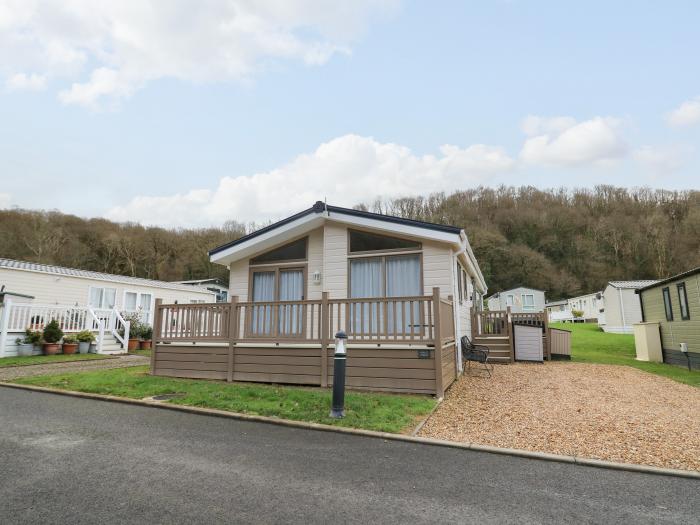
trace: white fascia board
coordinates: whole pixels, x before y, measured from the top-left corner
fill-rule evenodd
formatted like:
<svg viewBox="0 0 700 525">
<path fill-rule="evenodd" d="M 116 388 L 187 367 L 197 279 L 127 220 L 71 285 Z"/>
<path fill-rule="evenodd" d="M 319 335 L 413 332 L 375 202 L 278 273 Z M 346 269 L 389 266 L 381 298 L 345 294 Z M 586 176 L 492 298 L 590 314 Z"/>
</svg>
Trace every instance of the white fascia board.
<svg viewBox="0 0 700 525">
<path fill-rule="evenodd" d="M 443 232 L 427 228 L 406 224 L 383 221 L 379 219 L 342 214 L 342 212 L 329 212 L 328 219 L 332 221 L 380 231 L 431 240 L 450 243 L 456 246 L 461 244 L 460 234 Z"/>
<path fill-rule="evenodd" d="M 284 241 L 285 238 L 291 239 L 296 236 L 301 235 L 321 226 L 325 219 L 323 214 L 312 213 L 257 236 L 210 256 L 210 262 L 226 265 L 272 247 Z"/>
<path fill-rule="evenodd" d="M 463 229 L 460 234 L 462 241 L 462 248 L 460 252 L 460 258 L 467 267 L 476 278 L 476 282 L 481 294 L 485 295 L 488 289 L 484 278 L 470 244 Z"/>
</svg>

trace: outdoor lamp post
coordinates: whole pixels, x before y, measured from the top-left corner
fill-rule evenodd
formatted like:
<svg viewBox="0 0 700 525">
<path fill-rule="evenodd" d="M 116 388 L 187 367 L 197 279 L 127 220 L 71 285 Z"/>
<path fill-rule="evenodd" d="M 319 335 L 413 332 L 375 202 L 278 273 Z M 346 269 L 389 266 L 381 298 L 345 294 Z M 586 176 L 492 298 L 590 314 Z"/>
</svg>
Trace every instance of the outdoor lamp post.
<svg viewBox="0 0 700 525">
<path fill-rule="evenodd" d="M 338 331 L 335 336 L 334 371 L 332 402 L 332 408 L 330 413 L 330 417 L 335 418 L 344 418 L 344 412 L 345 377 L 346 365 L 346 346 L 347 336 L 344 331 Z"/>
</svg>

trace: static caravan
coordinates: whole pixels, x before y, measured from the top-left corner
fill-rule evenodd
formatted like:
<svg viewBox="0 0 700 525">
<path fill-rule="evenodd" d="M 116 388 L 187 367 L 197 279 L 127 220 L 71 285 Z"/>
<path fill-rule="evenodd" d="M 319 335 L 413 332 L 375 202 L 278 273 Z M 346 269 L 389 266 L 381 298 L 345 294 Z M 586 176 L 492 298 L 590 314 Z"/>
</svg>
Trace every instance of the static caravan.
<svg viewBox="0 0 700 525">
<path fill-rule="evenodd" d="M 605 332 L 618 333 L 633 333 L 633 325 L 642 321 L 642 311 L 639 297 L 635 292 L 636 290 L 656 283 L 656 280 L 639 280 L 635 281 L 610 281 L 603 292 L 603 309 L 597 323 Z"/>
<path fill-rule="evenodd" d="M 508 290 L 495 293 L 487 299 L 488 309 L 492 311 L 507 310 L 509 307 L 512 313 L 544 312 L 545 307 L 545 292 L 541 290 L 524 287 L 517 287 Z"/>
<path fill-rule="evenodd" d="M 332 376 L 332 346 L 335 333 L 342 330 L 348 335 L 348 385 L 354 388 L 441 394 L 462 369 L 461 353 L 456 350 L 460 336 L 470 334 L 470 308 L 479 309 L 487 287 L 464 231 L 458 227 L 424 222 L 317 203 L 309 209 L 210 251 L 210 261 L 230 268 L 230 309 L 201 306 L 208 312 L 195 318 L 215 321 L 204 327 L 179 326 L 182 318 L 192 318 L 186 307 L 158 306 L 162 318 L 156 322 L 156 349 L 153 367 L 154 374 L 329 386 Z M 191 353 L 191 347 L 177 346 L 179 341 L 203 345 L 201 352 L 211 356 L 211 369 L 187 370 L 179 353 Z M 228 364 L 213 356 L 227 354 L 231 347 Z"/>
<path fill-rule="evenodd" d="M 685 366 L 688 361 L 687 356 L 681 350 L 681 344 L 686 349 L 691 363 L 694 368 L 700 368 L 700 267 L 660 281 L 636 290 L 641 301 L 642 313 L 642 321 L 659 323 L 662 353 L 664 362 Z"/>
<path fill-rule="evenodd" d="M 109 333 L 118 331 L 116 325 L 123 314 L 137 314 L 144 323 L 152 324 L 156 296 L 169 302 L 188 303 L 210 302 L 215 300 L 215 293 L 208 290 L 180 284 L 141 278 L 0 258 L 0 288 L 19 295 L 8 295 L 9 301 L 3 301 L 0 318 L 0 357 L 16 355 L 15 339 L 29 327 L 40 329 L 46 321 L 52 318 L 60 319 L 64 332 L 80 331 L 84 328 L 94 328 L 98 320 L 93 320 L 92 316 L 107 323 L 107 335 L 115 353 L 122 350 Z"/>
</svg>

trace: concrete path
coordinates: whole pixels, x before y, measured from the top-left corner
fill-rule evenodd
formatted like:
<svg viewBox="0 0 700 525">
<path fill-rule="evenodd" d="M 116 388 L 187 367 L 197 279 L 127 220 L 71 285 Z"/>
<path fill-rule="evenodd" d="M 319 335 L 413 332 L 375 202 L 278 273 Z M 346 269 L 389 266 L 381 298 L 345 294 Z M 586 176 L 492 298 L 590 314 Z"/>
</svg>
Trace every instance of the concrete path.
<svg viewBox="0 0 700 525">
<path fill-rule="evenodd" d="M 133 366 L 146 365 L 150 363 L 150 358 L 138 355 L 125 355 L 110 359 L 88 360 L 82 360 L 49 364 L 32 365 L 0 368 L 0 381 L 10 381 L 17 378 L 38 375 L 59 374 L 68 372 L 72 372 L 96 370 L 129 367 Z"/>
<path fill-rule="evenodd" d="M 697 480 L 623 472 L 380 439 L 307 430 L 42 393 L 0 388 L 0 516 L 9 523 L 335 523 L 636 523 L 695 523 L 700 512 Z"/>
</svg>

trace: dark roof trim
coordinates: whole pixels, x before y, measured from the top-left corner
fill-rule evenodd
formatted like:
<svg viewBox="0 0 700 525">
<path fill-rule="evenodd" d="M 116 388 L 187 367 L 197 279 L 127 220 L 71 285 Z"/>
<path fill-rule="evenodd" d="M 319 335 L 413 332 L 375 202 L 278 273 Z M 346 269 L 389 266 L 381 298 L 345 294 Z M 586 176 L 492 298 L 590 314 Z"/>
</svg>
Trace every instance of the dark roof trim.
<svg viewBox="0 0 700 525">
<path fill-rule="evenodd" d="M 327 210 L 329 214 L 336 213 L 378 220 L 391 223 L 400 224 L 418 227 L 446 233 L 459 234 L 462 229 L 456 226 L 438 224 L 375 213 L 359 210 L 327 205 L 318 200 L 312 207 L 240 238 L 215 248 L 208 252 L 210 256 L 237 245 L 263 234 L 278 228 L 312 213 L 321 213 Z"/>
<path fill-rule="evenodd" d="M 700 273 L 700 266 L 680 274 L 675 275 L 659 281 L 653 284 L 634 290 L 638 294 L 644 291 L 669 283 L 673 281 L 689 277 L 697 273 Z"/>
</svg>

